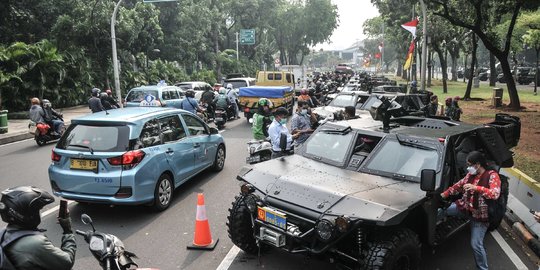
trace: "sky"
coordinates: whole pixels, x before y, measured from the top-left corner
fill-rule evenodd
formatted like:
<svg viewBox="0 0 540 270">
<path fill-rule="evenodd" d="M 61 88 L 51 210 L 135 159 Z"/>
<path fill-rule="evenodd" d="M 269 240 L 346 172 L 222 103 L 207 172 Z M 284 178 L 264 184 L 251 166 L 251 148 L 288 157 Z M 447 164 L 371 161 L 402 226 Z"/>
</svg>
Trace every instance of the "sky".
<svg viewBox="0 0 540 270">
<path fill-rule="evenodd" d="M 330 39 L 331 43 L 326 43 L 315 46 L 316 49 L 331 50 L 341 50 L 350 47 L 357 39 L 361 40 L 367 38 L 362 32 L 362 26 L 365 20 L 375 17 L 379 15 L 377 8 L 371 4 L 371 0 L 331 0 L 333 4 L 337 5 L 339 17 L 339 26 L 334 31 Z"/>
</svg>

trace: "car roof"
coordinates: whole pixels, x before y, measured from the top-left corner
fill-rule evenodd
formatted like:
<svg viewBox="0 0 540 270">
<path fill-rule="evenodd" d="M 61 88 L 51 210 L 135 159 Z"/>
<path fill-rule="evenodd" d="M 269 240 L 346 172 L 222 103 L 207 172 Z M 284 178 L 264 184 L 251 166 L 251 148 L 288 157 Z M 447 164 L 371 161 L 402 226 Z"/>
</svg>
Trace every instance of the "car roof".
<svg viewBox="0 0 540 270">
<path fill-rule="evenodd" d="M 182 90 L 176 86 L 170 85 L 147 85 L 145 86 L 141 86 L 133 88 L 130 91 L 150 90 L 161 90 L 170 88 L 178 90 Z"/>
<path fill-rule="evenodd" d="M 206 82 L 202 81 L 184 81 L 186 82 L 181 82 L 174 85 L 189 84 L 207 84 Z"/>
<path fill-rule="evenodd" d="M 145 119 L 156 117 L 166 114 L 177 114 L 185 111 L 180 109 L 157 107 L 130 107 L 124 108 L 111 110 L 88 114 L 83 116 L 72 119 L 71 122 L 75 124 L 85 124 L 100 123 L 113 125 L 116 124 L 136 124 L 136 122 L 140 120 Z"/>
<path fill-rule="evenodd" d="M 239 77 L 237 78 L 231 78 L 223 80 L 226 82 L 235 81 L 241 81 L 252 80 L 256 80 L 255 78 L 249 77 Z"/>
</svg>

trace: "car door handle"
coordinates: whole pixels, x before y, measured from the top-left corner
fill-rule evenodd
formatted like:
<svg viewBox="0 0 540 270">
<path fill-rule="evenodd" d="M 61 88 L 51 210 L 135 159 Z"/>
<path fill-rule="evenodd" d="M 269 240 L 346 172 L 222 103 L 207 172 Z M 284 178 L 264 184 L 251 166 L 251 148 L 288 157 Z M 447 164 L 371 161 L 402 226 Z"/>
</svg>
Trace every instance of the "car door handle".
<svg viewBox="0 0 540 270">
<path fill-rule="evenodd" d="M 200 147 L 200 143 L 194 143 L 193 147 L 194 145 L 194 148 L 196 148 Z"/>
<path fill-rule="evenodd" d="M 171 154 L 175 152 L 170 148 L 168 148 L 166 152 L 167 154 Z"/>
</svg>

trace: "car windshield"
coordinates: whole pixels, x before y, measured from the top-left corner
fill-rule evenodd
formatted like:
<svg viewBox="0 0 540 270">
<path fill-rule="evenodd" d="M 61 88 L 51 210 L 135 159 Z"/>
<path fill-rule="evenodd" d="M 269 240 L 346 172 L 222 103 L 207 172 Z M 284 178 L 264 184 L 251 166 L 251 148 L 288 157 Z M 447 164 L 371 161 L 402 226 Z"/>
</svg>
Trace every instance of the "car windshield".
<svg viewBox="0 0 540 270">
<path fill-rule="evenodd" d="M 330 102 L 329 106 L 340 107 L 355 106 L 356 104 L 356 96 L 352 95 L 337 95 L 335 99 Z"/>
<path fill-rule="evenodd" d="M 56 147 L 60 149 L 76 150 L 86 152 L 120 152 L 129 150 L 129 126 L 94 126 L 78 124 L 70 126 L 66 133 L 58 143 Z"/>
<path fill-rule="evenodd" d="M 422 145 L 408 144 L 401 144 L 397 141 L 388 139 L 369 161 L 366 165 L 365 169 L 382 173 L 400 176 L 418 180 L 420 179 L 420 174 L 422 169 L 437 169 L 438 157 L 438 152 L 434 149 Z"/>
<path fill-rule="evenodd" d="M 326 159 L 338 163 L 343 163 L 345 160 L 347 152 L 352 141 L 353 133 L 351 132 L 346 133 L 332 132 L 327 132 L 321 131 L 314 134 L 306 144 L 305 147 L 305 152 L 306 154 L 314 157 L 319 160 Z"/>
<path fill-rule="evenodd" d="M 137 90 L 133 90 L 129 92 L 126 98 L 126 102 L 139 102 L 143 101 L 146 96 L 150 94 L 157 98 L 159 98 L 157 90 L 145 90 L 139 89 Z"/>
<path fill-rule="evenodd" d="M 246 82 L 247 81 L 241 80 L 226 80 L 225 82 L 225 86 L 230 83 L 231 85 L 232 83 L 233 88 L 237 89 L 241 87 L 246 87 L 248 86 Z"/>
</svg>

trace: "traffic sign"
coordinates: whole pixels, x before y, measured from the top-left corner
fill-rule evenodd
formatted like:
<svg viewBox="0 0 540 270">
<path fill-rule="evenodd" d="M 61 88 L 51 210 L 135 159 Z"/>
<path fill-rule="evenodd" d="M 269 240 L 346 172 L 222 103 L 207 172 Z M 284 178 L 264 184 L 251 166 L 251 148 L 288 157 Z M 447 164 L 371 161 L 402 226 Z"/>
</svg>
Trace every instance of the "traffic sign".
<svg viewBox="0 0 540 270">
<path fill-rule="evenodd" d="M 255 29 L 240 29 L 240 44 L 243 45 L 254 45 L 255 43 Z"/>
</svg>

